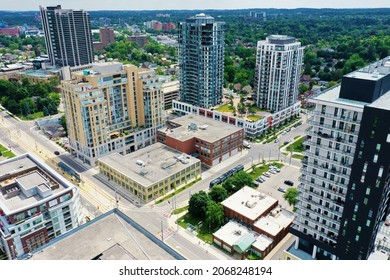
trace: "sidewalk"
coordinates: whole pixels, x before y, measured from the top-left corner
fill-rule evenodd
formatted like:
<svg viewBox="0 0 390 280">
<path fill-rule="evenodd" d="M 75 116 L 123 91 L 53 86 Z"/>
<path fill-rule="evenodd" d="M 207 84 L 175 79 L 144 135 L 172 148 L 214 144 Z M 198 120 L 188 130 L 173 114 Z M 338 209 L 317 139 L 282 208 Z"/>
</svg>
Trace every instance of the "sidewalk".
<svg viewBox="0 0 390 280">
<path fill-rule="evenodd" d="M 208 254 L 212 255 L 220 260 L 234 260 L 234 258 L 227 253 L 222 252 L 211 244 L 206 243 L 200 239 L 196 237 L 196 235 L 181 227 L 176 224 L 176 220 L 187 213 L 187 211 L 186 211 L 179 214 L 173 215 L 170 216 L 167 220 L 169 227 L 171 227 L 175 229 L 175 234 L 179 234 L 184 238 L 201 248 L 204 248 L 206 254 Z"/>
</svg>

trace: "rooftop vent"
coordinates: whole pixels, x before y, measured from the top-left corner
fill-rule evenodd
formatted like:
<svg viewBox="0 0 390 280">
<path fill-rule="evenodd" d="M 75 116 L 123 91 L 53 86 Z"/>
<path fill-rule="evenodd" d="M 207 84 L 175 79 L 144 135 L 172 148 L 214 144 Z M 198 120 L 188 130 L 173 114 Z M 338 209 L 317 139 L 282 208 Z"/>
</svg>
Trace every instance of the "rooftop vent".
<svg viewBox="0 0 390 280">
<path fill-rule="evenodd" d="M 253 202 L 247 201 L 245 204 L 245 206 L 251 209 L 255 207 L 257 203 L 258 202 L 252 201 Z"/>
<path fill-rule="evenodd" d="M 196 131 L 198 129 L 196 123 L 192 123 L 194 122 L 190 123 L 188 126 L 188 129 L 192 131 Z"/>
</svg>

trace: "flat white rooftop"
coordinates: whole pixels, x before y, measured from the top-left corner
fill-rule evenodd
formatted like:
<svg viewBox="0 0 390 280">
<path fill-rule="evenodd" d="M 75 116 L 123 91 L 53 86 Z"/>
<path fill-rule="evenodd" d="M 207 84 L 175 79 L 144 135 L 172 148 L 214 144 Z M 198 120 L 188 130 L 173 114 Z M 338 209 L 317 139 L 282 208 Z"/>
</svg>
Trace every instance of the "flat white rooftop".
<svg viewBox="0 0 390 280">
<path fill-rule="evenodd" d="M 67 190 L 76 187 L 66 180 L 53 169 L 38 160 L 34 155 L 28 154 L 24 154 L 13 158 L 0 162 L 0 207 L 4 212 L 7 215 L 36 206 L 61 194 L 67 192 Z M 26 196 L 23 192 L 32 190 L 35 186 L 43 193 L 45 193 L 44 197 L 38 194 L 28 195 Z M 14 196 L 10 194 L 14 192 Z"/>
<path fill-rule="evenodd" d="M 262 234 L 263 235 L 259 235 L 256 239 L 256 242 L 253 244 L 251 245 L 255 248 L 261 251 L 265 251 L 266 249 L 267 248 L 272 244 L 273 240 L 273 239 Z"/>
<path fill-rule="evenodd" d="M 262 216 L 267 209 L 278 201 L 276 199 L 259 192 L 249 187 L 245 186 L 240 190 L 235 193 L 223 201 L 221 204 L 226 207 L 252 220 L 255 220 Z"/>
<path fill-rule="evenodd" d="M 128 177 L 145 187 L 149 187 L 149 186 L 181 171 L 201 161 L 200 160 L 171 148 L 160 143 L 159 142 L 126 155 L 121 155 L 117 153 L 110 154 L 99 159 L 99 161 L 127 177 Z"/>
<path fill-rule="evenodd" d="M 244 128 L 237 127 L 233 125 L 214 120 L 211 118 L 206 117 L 197 115 L 187 115 L 172 120 L 172 122 L 181 126 L 171 129 L 160 129 L 159 131 L 173 138 L 177 139 L 181 141 L 185 141 L 195 137 L 211 143 L 215 142 L 241 130 Z"/>
<path fill-rule="evenodd" d="M 223 242 L 229 245 L 229 246 L 233 246 L 237 241 L 250 232 L 248 228 L 234 221 L 229 221 L 228 223 L 221 228 L 216 232 L 213 235 L 219 239 L 225 241 Z"/>
<path fill-rule="evenodd" d="M 339 99 L 341 85 L 338 85 L 317 95 L 310 99 L 313 101 L 322 101 L 334 103 L 335 103 L 339 105 L 345 104 L 344 105 L 356 107 L 362 109 L 366 105 L 370 103 L 340 98 Z"/>
<path fill-rule="evenodd" d="M 294 214 L 290 212 L 279 208 L 278 210 L 271 211 L 271 214 L 267 216 L 262 218 L 255 222 L 254 227 L 256 227 L 267 233 L 272 236 L 276 236 L 278 233 L 291 224 L 294 218 Z"/>
<path fill-rule="evenodd" d="M 369 105 L 369 107 L 373 107 L 381 109 L 388 110 L 390 111 L 390 91 L 384 94 L 379 98 Z"/>
</svg>

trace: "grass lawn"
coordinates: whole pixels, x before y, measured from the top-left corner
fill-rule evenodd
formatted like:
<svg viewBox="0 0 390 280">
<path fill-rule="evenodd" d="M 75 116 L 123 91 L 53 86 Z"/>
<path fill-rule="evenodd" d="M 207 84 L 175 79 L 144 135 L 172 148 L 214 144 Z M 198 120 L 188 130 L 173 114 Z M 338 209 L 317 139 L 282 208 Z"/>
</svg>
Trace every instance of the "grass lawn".
<svg viewBox="0 0 390 280">
<path fill-rule="evenodd" d="M 269 170 L 269 168 L 266 164 L 265 166 L 257 166 L 250 172 L 247 173 L 252 177 L 253 181 L 254 180 L 264 173 L 265 172 Z M 252 169 L 251 167 L 250 169 Z"/>
<path fill-rule="evenodd" d="M 185 186 L 175 190 L 175 191 L 163 197 L 156 201 L 156 204 L 158 204 L 164 201 L 169 199 L 175 195 L 194 185 L 196 183 L 202 179 L 200 178 L 198 178 L 191 182 L 186 185 Z"/>
<path fill-rule="evenodd" d="M 15 157 L 15 154 L 10 151 L 9 150 L 9 149 L 5 147 L 0 144 L 0 152 L 1 152 L 3 157 L 10 158 Z"/>
<path fill-rule="evenodd" d="M 28 115 L 27 117 L 22 115 L 18 115 L 19 118 L 23 120 L 32 120 L 44 117 L 42 110 L 41 112 L 37 112 L 33 114 Z"/>
<path fill-rule="evenodd" d="M 290 145 L 287 149 L 288 151 L 299 152 L 299 153 L 303 152 L 304 148 L 303 144 L 304 140 L 303 136 L 302 138 L 296 141 Z"/>
<path fill-rule="evenodd" d="M 251 115 L 247 116 L 247 119 L 251 121 L 257 121 L 263 118 L 263 116 L 255 115 Z"/>
<path fill-rule="evenodd" d="M 183 206 L 185 207 L 175 209 L 172 213 L 172 214 L 177 215 L 175 214 L 179 214 L 187 210 L 188 208 L 188 206 Z"/>
<path fill-rule="evenodd" d="M 234 107 L 230 106 L 230 104 L 224 104 L 214 110 L 221 112 L 232 112 L 233 114 L 234 110 L 233 112 L 233 108 Z"/>
<path fill-rule="evenodd" d="M 199 219 L 195 218 L 193 218 L 188 212 L 187 214 L 180 218 L 176 221 L 179 225 L 185 229 L 189 229 L 188 228 L 187 224 L 190 224 L 196 227 L 197 237 L 207 243 L 211 244 L 212 242 L 212 234 L 208 232 L 204 225 L 202 228 L 199 228 L 198 226 L 199 222 L 203 221 Z"/>
<path fill-rule="evenodd" d="M 295 154 L 294 155 L 293 153 L 292 158 L 301 159 L 305 158 L 304 157 L 303 155 Z"/>
<path fill-rule="evenodd" d="M 269 163 L 272 163 L 272 165 L 280 169 L 285 165 L 282 163 L 280 163 L 276 161 L 272 161 Z"/>
</svg>

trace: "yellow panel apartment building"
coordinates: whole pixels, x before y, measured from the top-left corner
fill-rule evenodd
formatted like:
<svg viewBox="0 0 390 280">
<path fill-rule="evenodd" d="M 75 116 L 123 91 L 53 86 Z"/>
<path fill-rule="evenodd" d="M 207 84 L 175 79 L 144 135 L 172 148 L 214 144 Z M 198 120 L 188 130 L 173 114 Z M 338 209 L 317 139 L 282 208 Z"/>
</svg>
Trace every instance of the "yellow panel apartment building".
<svg viewBox="0 0 390 280">
<path fill-rule="evenodd" d="M 156 139 L 156 130 L 162 126 L 164 102 L 162 93 L 160 89 L 161 85 L 153 70 L 139 68 L 133 65 L 125 65 L 115 62 L 93 64 L 92 69 L 72 73 L 72 80 L 61 81 L 62 91 L 65 108 L 65 112 L 71 152 L 85 163 L 95 166 L 97 158 L 112 152 L 126 154 L 155 143 Z"/>
</svg>

